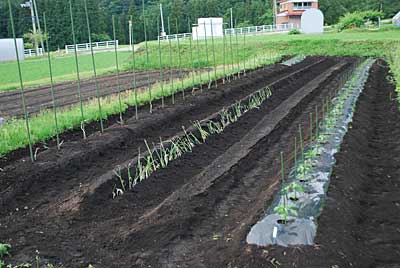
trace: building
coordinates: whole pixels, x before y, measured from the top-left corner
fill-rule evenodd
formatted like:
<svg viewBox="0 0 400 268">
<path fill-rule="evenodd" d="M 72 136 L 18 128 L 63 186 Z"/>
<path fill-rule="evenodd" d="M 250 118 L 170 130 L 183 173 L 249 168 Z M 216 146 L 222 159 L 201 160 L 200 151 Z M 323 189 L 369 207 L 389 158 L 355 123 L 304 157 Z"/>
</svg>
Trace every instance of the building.
<svg viewBox="0 0 400 268">
<path fill-rule="evenodd" d="M 393 19 L 393 25 L 398 26 L 400 26 L 400 12 L 399 12 L 393 17 L 392 21 Z"/>
<path fill-rule="evenodd" d="M 224 36 L 223 27 L 223 18 L 200 18 L 199 17 L 197 26 L 192 28 L 192 32 L 193 40 L 209 38 L 216 37 L 222 37 Z"/>
<path fill-rule="evenodd" d="M 0 62 L 7 61 L 13 61 L 17 59 L 15 47 L 14 39 L 0 39 Z M 16 41 L 17 43 L 18 55 L 20 60 L 24 60 L 24 46 L 23 39 L 19 37 Z"/>
<path fill-rule="evenodd" d="M 295 27 L 300 27 L 301 23 L 301 17 L 304 12 L 309 9 L 313 8 L 318 9 L 318 0 L 277 0 L 278 8 L 277 16 L 276 21 L 277 24 L 289 24 L 293 23 Z"/>
</svg>

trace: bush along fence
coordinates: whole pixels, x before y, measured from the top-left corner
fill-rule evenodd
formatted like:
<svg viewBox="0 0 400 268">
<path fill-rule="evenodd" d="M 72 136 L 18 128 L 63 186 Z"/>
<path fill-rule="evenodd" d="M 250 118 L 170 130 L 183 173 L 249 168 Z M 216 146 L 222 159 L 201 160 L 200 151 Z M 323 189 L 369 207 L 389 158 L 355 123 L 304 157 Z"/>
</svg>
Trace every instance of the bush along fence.
<svg viewBox="0 0 400 268">
<path fill-rule="evenodd" d="M 98 120 L 100 132 L 104 131 L 104 121 L 111 115 L 119 115 L 119 124 L 124 124 L 123 115 L 130 105 L 136 107 L 136 118 L 138 119 L 138 106 L 149 105 L 149 111 L 152 112 L 154 99 L 162 99 L 162 107 L 165 107 L 164 96 L 172 96 L 172 104 L 175 104 L 175 93 L 180 92 L 184 100 L 186 91 L 200 89 L 200 93 L 205 88 L 218 87 L 218 83 L 226 83 L 246 75 L 247 70 L 252 70 L 280 60 L 280 55 L 265 52 L 249 57 L 246 45 L 246 37 L 240 38 L 230 35 L 217 41 L 223 45 L 217 46 L 212 32 L 203 40 L 190 41 L 190 66 L 188 74 L 184 76 L 182 60 L 183 50 L 179 42 L 161 41 L 170 48 L 168 55 L 163 55 L 160 40 L 156 49 L 156 55 L 159 74 L 157 81 L 150 81 L 150 75 L 148 71 L 146 85 L 139 88 L 137 84 L 137 54 L 133 49 L 130 63 L 131 69 L 131 87 L 127 90 L 121 90 L 120 68 L 117 47 L 114 47 L 115 59 L 115 68 L 117 87 L 117 92 L 105 97 L 100 95 L 100 86 L 96 66 L 96 57 L 93 46 L 89 46 L 95 93 L 94 99 L 86 100 L 82 93 L 82 83 L 76 37 L 76 28 L 74 23 L 73 2 L 69 0 L 69 27 L 73 41 L 73 51 L 75 67 L 77 103 L 66 106 L 62 106 L 54 95 L 54 82 L 51 56 L 47 53 L 49 75 L 51 86 L 52 107 L 35 114 L 30 114 L 27 105 L 22 69 L 18 60 L 17 62 L 20 84 L 21 103 L 23 112 L 23 118 L 7 118 L 0 127 L 0 157 L 14 150 L 28 146 L 31 160 L 35 161 L 37 157 L 37 147 L 35 151 L 35 144 L 54 138 L 57 144 L 57 148 L 61 149 L 63 142 L 59 136 L 66 130 L 80 127 L 83 139 L 87 138 L 86 129 L 87 124 Z M 145 64 L 146 70 L 153 69 L 152 62 L 150 62 L 150 48 L 154 53 L 154 48 L 148 45 L 147 34 L 148 30 L 145 18 L 143 26 L 143 30 L 145 34 Z M 179 78 L 166 77 L 165 72 L 172 74 L 173 58 L 172 51 L 177 51 L 179 63 Z M 92 43 L 91 38 L 90 18 L 85 7 L 84 13 L 86 17 L 86 31 L 88 43 Z M 11 29 L 16 40 L 12 7 L 9 0 L 8 3 Z M 216 60 L 216 55 L 222 55 L 222 63 Z M 206 57 L 205 66 L 198 64 L 204 61 L 203 57 L 204 53 Z M 143 3 L 143 17 L 148 18 Z M 168 30 L 171 34 L 171 25 L 168 17 Z M 180 22 L 175 20 L 173 24 L 178 28 Z M 113 16 L 112 23 L 115 32 L 115 20 Z M 48 29 L 44 18 L 44 30 Z M 132 41 L 135 33 L 131 31 Z M 115 34 L 113 41 L 117 42 Z"/>
<path fill-rule="evenodd" d="M 252 227 L 247 237 L 247 243 L 263 246 L 272 245 L 288 246 L 293 245 L 313 245 L 317 227 L 317 218 L 321 213 L 328 188 L 331 170 L 335 163 L 334 154 L 338 151 L 352 119 L 357 99 L 363 89 L 368 77 L 368 72 L 375 60 L 369 59 L 357 66 L 350 78 L 332 99 L 328 99 L 324 102 L 322 111 L 316 108 L 315 114 L 310 114 L 309 134 L 310 136 L 308 145 L 303 144 L 305 131 L 299 126 L 299 134 L 294 137 L 295 143 L 293 155 L 294 159 L 294 165 L 287 173 L 285 163 L 285 156 L 281 152 L 281 168 L 282 188 L 268 209 L 265 217 Z M 323 116 L 320 120 L 318 115 L 322 112 Z M 313 125 L 317 126 L 313 132 Z"/>
<path fill-rule="evenodd" d="M 175 137 L 165 141 L 160 140 L 159 144 L 150 146 L 145 139 L 144 143 L 146 151 L 142 154 L 139 147 L 137 157 L 124 166 L 117 166 L 114 171 L 116 182 L 112 191 L 113 198 L 123 194 L 126 190 L 132 190 L 137 184 L 151 176 L 151 174 L 161 168 L 166 168 L 170 162 L 177 159 L 185 154 L 192 152 L 193 148 L 197 145 L 203 144 L 210 135 L 219 134 L 228 126 L 238 121 L 241 116 L 251 110 L 259 107 L 268 99 L 272 96 L 272 92 L 270 88 L 266 87 L 259 90 L 247 97 L 233 104 L 229 107 L 224 109 L 204 120 L 194 122 L 192 126 L 187 129 L 182 127 L 183 131 Z"/>
</svg>

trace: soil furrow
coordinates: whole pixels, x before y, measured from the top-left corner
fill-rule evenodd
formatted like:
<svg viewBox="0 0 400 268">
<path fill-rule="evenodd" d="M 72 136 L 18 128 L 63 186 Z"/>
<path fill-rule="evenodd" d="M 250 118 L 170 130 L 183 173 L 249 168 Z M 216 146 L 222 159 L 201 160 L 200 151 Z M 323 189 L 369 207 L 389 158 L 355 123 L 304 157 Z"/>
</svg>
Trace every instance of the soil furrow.
<svg viewBox="0 0 400 268">
<path fill-rule="evenodd" d="M 277 151 L 290 146 L 293 134 L 302 120 L 307 120 L 308 113 L 325 93 L 334 89 L 340 74 L 352 67 L 353 58 L 329 59 L 315 65 L 304 72 L 284 80 L 273 87 L 273 96 L 258 110 L 251 111 L 235 124 L 231 125 L 222 135 L 213 136 L 191 154 L 173 162 L 167 169 L 161 170 L 130 192 L 115 200 L 110 199 L 112 184 L 104 184 L 91 195 L 84 195 L 84 185 L 93 183 L 104 173 L 137 154 L 137 147 L 145 137 L 150 141 L 157 141 L 159 136 L 166 137 L 173 135 L 192 120 L 202 119 L 278 78 L 265 76 L 266 71 L 258 70 L 253 75 L 188 99 L 186 105 L 181 102 L 169 109 L 156 109 L 153 115 L 142 113 L 139 122 L 133 119 L 127 121 L 127 127 L 114 126 L 102 135 L 95 134 L 87 141 L 69 142 L 54 160 L 54 150 L 49 150 L 39 155 L 39 161 L 33 165 L 29 163 L 15 163 L 7 167 L 5 172 L 0 174 L 1 203 L 0 222 L 0 240 L 10 242 L 14 247 L 14 259 L 19 261 L 33 254 L 35 249 L 39 249 L 43 260 L 49 261 L 60 267 L 87 267 L 90 263 L 97 267 L 145 267 L 173 267 L 189 265 L 196 267 L 226 267 L 230 259 L 243 256 L 242 242 L 246 232 L 257 219 L 264 207 L 264 202 L 268 200 L 276 190 L 278 179 L 274 176 Z M 291 111 L 290 116 L 279 123 L 269 136 L 254 146 L 249 155 L 211 184 L 208 190 L 192 196 L 187 202 L 178 202 L 165 207 L 154 216 L 163 220 L 143 227 L 137 224 L 169 196 L 191 180 L 207 166 L 244 137 L 258 122 L 300 89 L 339 61 L 347 64 L 331 76 Z M 291 73 L 299 66 L 267 72 L 282 77 Z M 316 62 L 315 58 L 299 65 L 304 67 Z M 213 258 L 217 251 L 221 254 L 218 258 Z M 198 245 L 188 246 L 189 241 Z"/>
</svg>

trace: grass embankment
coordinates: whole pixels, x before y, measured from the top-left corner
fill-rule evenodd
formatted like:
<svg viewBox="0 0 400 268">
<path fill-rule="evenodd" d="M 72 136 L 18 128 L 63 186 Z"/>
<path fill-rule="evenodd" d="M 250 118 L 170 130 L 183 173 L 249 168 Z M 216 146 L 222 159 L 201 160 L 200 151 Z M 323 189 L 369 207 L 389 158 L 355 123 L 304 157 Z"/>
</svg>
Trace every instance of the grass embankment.
<svg viewBox="0 0 400 268">
<path fill-rule="evenodd" d="M 245 48 L 243 37 L 238 37 L 238 45 L 236 45 L 236 38 L 232 37 L 232 51 L 230 44 L 230 39 L 227 37 L 224 57 L 224 47 L 221 39 L 215 39 L 215 61 L 218 66 L 217 77 L 223 76 L 223 63 L 225 63 L 225 72 L 235 72 L 238 66 L 231 63 L 241 62 L 242 69 L 246 58 L 246 67 L 253 65 L 256 58 L 256 65 L 265 64 L 271 54 L 276 56 L 290 54 L 344 56 L 360 56 L 381 57 L 387 59 L 398 82 L 398 89 L 400 89 L 400 29 L 392 29 L 376 31 L 357 31 L 311 35 L 277 35 L 247 36 Z M 180 41 L 181 67 L 191 68 L 192 64 L 196 67 L 213 66 L 214 58 L 211 39 L 207 42 L 208 48 L 208 60 L 204 41 L 197 46 L 197 42 L 192 42 L 193 54 L 190 53 L 190 44 L 188 40 Z M 24 121 L 19 119 L 9 121 L 0 130 L 0 155 L 28 145 L 25 128 Z M 52 113 L 45 111 L 30 118 L 32 138 L 34 142 L 44 141 L 55 135 L 54 119 Z M 75 128 L 80 125 L 80 112 L 78 106 L 72 106 L 71 108 L 58 111 L 60 130 Z M 136 54 L 137 69 L 158 68 L 159 64 L 158 55 L 158 43 L 149 41 L 149 66 L 147 66 L 143 49 Z M 172 41 L 172 63 L 169 57 L 169 42 L 162 42 L 162 61 L 166 69 L 168 65 L 174 68 L 179 68 L 178 46 L 177 41 Z M 109 52 L 96 54 L 96 63 L 109 73 L 114 69 L 114 54 Z M 104 118 L 119 111 L 118 97 L 112 96 L 102 99 Z M 97 103 L 93 101 L 86 104 L 84 108 L 86 121 L 91 121 L 100 119 L 97 109 Z M 69 66 L 59 70 L 61 79 L 74 74 L 74 65 L 73 58 L 67 58 L 63 64 Z M 131 66 L 131 52 L 120 52 L 119 56 L 123 63 L 122 70 L 129 70 Z M 182 85 L 181 81 L 175 80 L 173 89 L 168 85 L 164 85 L 164 96 L 169 95 L 180 90 Z M 134 94 L 128 92 L 123 95 L 123 109 L 135 104 Z M 80 61 L 88 61 L 82 65 L 81 71 L 89 73 L 91 69 L 90 60 L 90 55 L 80 55 Z M 160 98 L 162 94 L 161 85 L 159 84 L 152 87 L 153 98 Z M 146 91 L 138 95 L 138 105 L 149 102 L 149 97 Z M 43 72 L 32 71 L 38 77 L 44 81 L 48 66 L 41 62 Z M 203 72 L 201 80 L 199 76 L 195 76 L 195 84 L 208 81 L 208 74 Z M 184 88 L 193 86 L 192 77 L 184 79 Z M 9 65 L 7 69 L 2 69 L 0 64 L 0 71 L 8 70 L 6 76 L 11 72 L 15 72 Z M 31 72 L 31 68 L 25 69 L 26 77 Z M 71 69 L 71 73 L 62 72 Z M 57 65 L 59 59 L 54 59 Z M 23 64 L 30 64 L 29 60 Z M 2 74 L 0 79 L 5 79 Z M 193 56 L 193 63 L 190 61 Z M 212 70 L 211 75 L 215 74 Z"/>
</svg>

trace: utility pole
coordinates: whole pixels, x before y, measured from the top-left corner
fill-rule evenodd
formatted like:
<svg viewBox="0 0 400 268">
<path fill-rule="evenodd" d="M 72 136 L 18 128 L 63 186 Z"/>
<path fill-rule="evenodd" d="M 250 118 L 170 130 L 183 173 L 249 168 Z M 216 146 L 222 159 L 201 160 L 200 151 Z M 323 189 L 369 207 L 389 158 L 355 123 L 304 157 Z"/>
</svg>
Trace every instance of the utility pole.
<svg viewBox="0 0 400 268">
<path fill-rule="evenodd" d="M 230 8 L 230 18 L 231 16 L 230 20 L 231 18 L 231 23 L 230 23 L 232 30 L 234 26 L 233 25 L 233 8 Z"/>
<path fill-rule="evenodd" d="M 38 53 L 38 46 L 36 38 L 36 31 L 35 18 L 34 9 L 33 5 L 32 0 L 29 0 L 29 1 L 19 5 L 23 8 L 30 8 L 31 12 L 32 25 L 34 38 L 33 37 L 34 44 L 36 51 L 37 55 Z"/>
<path fill-rule="evenodd" d="M 164 25 L 163 14 L 163 10 L 161 2 L 160 4 L 160 9 L 161 25 L 161 35 L 162 37 L 166 36 Z M 158 30 L 159 32 L 159 29 Z"/>
<path fill-rule="evenodd" d="M 133 51 L 134 50 L 132 36 L 132 25 L 133 27 L 132 22 L 132 20 L 129 20 L 129 37 L 130 49 Z"/>
<path fill-rule="evenodd" d="M 276 25 L 277 23 L 277 4 L 276 0 L 273 0 L 273 15 L 274 13 L 273 24 Z"/>
<path fill-rule="evenodd" d="M 37 21 L 39 34 L 41 45 L 42 50 L 44 51 L 42 51 L 44 54 L 45 50 L 43 39 L 40 23 L 39 17 L 38 13 L 39 14 L 37 10 L 36 0 L 33 0 L 34 12 L 35 10 Z"/>
</svg>

